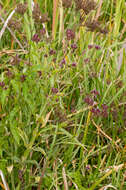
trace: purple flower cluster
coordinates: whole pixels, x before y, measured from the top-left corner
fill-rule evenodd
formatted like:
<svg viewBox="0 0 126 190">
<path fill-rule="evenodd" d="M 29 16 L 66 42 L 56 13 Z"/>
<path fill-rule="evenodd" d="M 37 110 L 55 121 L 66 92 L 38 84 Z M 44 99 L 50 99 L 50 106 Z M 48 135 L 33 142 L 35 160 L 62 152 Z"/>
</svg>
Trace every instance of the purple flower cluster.
<svg viewBox="0 0 126 190">
<path fill-rule="evenodd" d="M 95 107 L 94 106 L 91 110 L 91 111 L 95 116 L 99 116 L 100 114 L 101 113 L 99 108 Z"/>
<path fill-rule="evenodd" d="M 65 58 L 63 58 L 60 63 L 59 65 L 62 69 L 63 65 L 65 65 L 66 63 L 66 62 Z"/>
<path fill-rule="evenodd" d="M 67 39 L 67 40 L 71 40 L 75 38 L 75 32 L 70 29 L 67 29 L 66 33 Z"/>
<path fill-rule="evenodd" d="M 92 49 L 93 47 L 97 50 L 101 49 L 102 48 L 98 45 L 89 44 L 88 47 L 88 49 Z"/>
<path fill-rule="evenodd" d="M 58 93 L 58 89 L 53 87 L 51 90 L 53 94 L 57 94 Z"/>
<path fill-rule="evenodd" d="M 98 95 L 99 95 L 99 92 L 95 89 L 91 91 L 91 94 Z"/>
<path fill-rule="evenodd" d="M 95 89 L 93 90 L 92 90 L 90 95 L 88 95 L 84 98 L 84 102 L 90 106 L 92 106 L 91 111 L 94 115 L 95 116 L 101 116 L 105 118 L 108 116 L 108 106 L 106 104 L 102 104 L 101 107 L 101 109 L 98 108 L 95 103 L 96 103 L 95 100 L 97 97 L 98 96 L 100 95 L 98 91 Z"/>
<path fill-rule="evenodd" d="M 36 33 L 33 35 L 31 40 L 34 42 L 38 43 L 41 39 L 46 33 L 46 29 L 44 27 L 41 29 L 40 30 L 38 33 Z"/>
<path fill-rule="evenodd" d="M 74 43 L 72 45 L 71 43 L 71 47 L 73 50 L 77 49 L 77 45 L 78 44 Z"/>
<path fill-rule="evenodd" d="M 94 102 L 94 101 L 90 96 L 86 96 L 84 100 L 84 102 L 91 106 L 93 106 Z"/>
</svg>

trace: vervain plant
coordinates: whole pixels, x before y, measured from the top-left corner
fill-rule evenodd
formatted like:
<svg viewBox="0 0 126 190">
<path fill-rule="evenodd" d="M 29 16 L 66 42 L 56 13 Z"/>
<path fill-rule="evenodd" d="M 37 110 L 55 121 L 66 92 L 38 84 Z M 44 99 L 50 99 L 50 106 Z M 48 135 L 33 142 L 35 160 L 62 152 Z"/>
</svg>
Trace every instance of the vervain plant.
<svg viewBox="0 0 126 190">
<path fill-rule="evenodd" d="M 126 120 L 126 82 L 125 49 L 121 49 L 125 38 L 123 17 L 125 10 L 125 1 L 110 1 L 67 0 L 23 1 L 0 1 L 0 34 L 1 38 L 0 51 L 0 174 L 1 178 L 0 185 L 2 189 L 24 190 L 56 189 L 75 190 L 118 189 L 123 190 L 126 186 L 125 178 L 126 136 L 125 128 Z M 122 64 L 118 68 L 118 60 L 122 51 Z"/>
</svg>

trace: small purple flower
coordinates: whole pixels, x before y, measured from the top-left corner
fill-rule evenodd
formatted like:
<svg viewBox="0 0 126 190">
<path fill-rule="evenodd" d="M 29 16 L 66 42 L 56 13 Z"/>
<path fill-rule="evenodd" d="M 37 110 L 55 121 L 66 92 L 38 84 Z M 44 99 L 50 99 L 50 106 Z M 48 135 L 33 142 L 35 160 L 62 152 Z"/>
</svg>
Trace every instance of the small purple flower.
<svg viewBox="0 0 126 190">
<path fill-rule="evenodd" d="M 88 49 L 92 49 L 93 47 L 92 43 L 91 45 L 90 43 L 88 46 Z"/>
<path fill-rule="evenodd" d="M 49 56 L 46 54 L 44 54 L 44 57 L 47 58 Z"/>
<path fill-rule="evenodd" d="M 107 110 L 108 108 L 109 107 L 105 104 L 102 104 L 102 108 L 103 110 Z"/>
<path fill-rule="evenodd" d="M 71 113 L 75 113 L 76 109 L 75 108 L 71 108 Z"/>
<path fill-rule="evenodd" d="M 99 108 L 97 108 L 93 107 L 91 110 L 92 113 L 97 116 L 100 115 L 100 112 Z"/>
<path fill-rule="evenodd" d="M 77 49 L 77 47 L 76 43 L 72 44 L 71 43 L 71 47 L 73 50 Z"/>
<path fill-rule="evenodd" d="M 88 164 L 87 166 L 86 164 L 86 170 L 88 170 L 88 172 L 91 168 L 92 167 Z"/>
<path fill-rule="evenodd" d="M 86 51 L 87 50 L 83 50 L 82 55 L 85 55 Z"/>
<path fill-rule="evenodd" d="M 3 90 L 6 90 L 9 89 L 5 86 L 4 88 L 3 86 Z"/>
<path fill-rule="evenodd" d="M 85 61 L 83 62 L 87 63 L 91 60 L 88 58 L 87 58 L 83 60 Z"/>
<path fill-rule="evenodd" d="M 53 58 L 53 62 L 56 63 L 56 58 Z"/>
<path fill-rule="evenodd" d="M 26 78 L 26 75 L 21 75 L 20 79 L 22 83 L 23 82 L 24 82 Z"/>
<path fill-rule="evenodd" d="M 0 86 L 3 87 L 5 86 L 5 84 L 2 80 L 2 82 L 0 82 Z"/>
<path fill-rule="evenodd" d="M 61 63 L 58 65 L 62 68 L 63 68 L 63 64 Z"/>
<path fill-rule="evenodd" d="M 104 109 L 101 113 L 101 115 L 105 118 L 109 117 L 108 116 L 108 112 L 105 110 Z"/>
<path fill-rule="evenodd" d="M 99 95 L 99 92 L 95 89 L 90 92 L 95 95 Z"/>
<path fill-rule="evenodd" d="M 57 102 L 60 100 L 57 98 L 56 101 Z"/>
<path fill-rule="evenodd" d="M 108 106 L 104 104 L 102 104 L 102 108 L 101 115 L 106 118 L 108 115 Z"/>
<path fill-rule="evenodd" d="M 91 106 L 94 104 L 94 100 L 88 96 L 86 98 L 85 96 L 84 102 Z"/>
<path fill-rule="evenodd" d="M 64 67 L 62 66 L 66 64 L 66 62 L 65 58 L 63 58 L 60 63 L 59 65 L 62 69 Z"/>
<path fill-rule="evenodd" d="M 58 89 L 53 87 L 51 90 L 53 94 L 57 94 L 58 93 Z"/>
<path fill-rule="evenodd" d="M 32 40 L 33 41 L 37 43 L 41 40 L 40 39 L 37 33 L 33 35 Z"/>
<path fill-rule="evenodd" d="M 95 49 L 98 50 L 102 48 L 98 45 L 95 45 Z"/>
<path fill-rule="evenodd" d="M 42 76 L 42 72 L 41 71 L 37 71 L 40 78 Z"/>
<path fill-rule="evenodd" d="M 74 61 L 72 64 L 72 67 L 76 67 L 77 65 L 76 61 L 75 63 Z"/>
<path fill-rule="evenodd" d="M 50 56 L 51 55 L 57 54 L 56 53 L 56 51 L 52 49 L 49 51 Z"/>
<path fill-rule="evenodd" d="M 13 73 L 8 69 L 6 73 L 6 75 L 8 78 L 12 78 L 13 77 Z"/>
<path fill-rule="evenodd" d="M 44 29 L 43 27 L 40 31 L 40 35 L 44 36 L 46 33 L 45 27 Z"/>
<path fill-rule="evenodd" d="M 66 64 L 66 61 L 64 57 L 61 61 L 61 64 Z"/>
</svg>

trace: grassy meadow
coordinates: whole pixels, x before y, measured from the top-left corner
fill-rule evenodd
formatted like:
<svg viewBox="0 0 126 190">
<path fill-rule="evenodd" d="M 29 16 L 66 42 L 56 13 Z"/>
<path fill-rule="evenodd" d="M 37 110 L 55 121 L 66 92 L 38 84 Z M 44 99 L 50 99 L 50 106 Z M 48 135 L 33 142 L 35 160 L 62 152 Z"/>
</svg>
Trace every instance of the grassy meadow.
<svg viewBox="0 0 126 190">
<path fill-rule="evenodd" d="M 126 42 L 126 0 L 18 0 L 0 0 L 0 189 L 9 190 L 119 190 L 126 190 L 126 54 L 125 50 Z"/>
</svg>

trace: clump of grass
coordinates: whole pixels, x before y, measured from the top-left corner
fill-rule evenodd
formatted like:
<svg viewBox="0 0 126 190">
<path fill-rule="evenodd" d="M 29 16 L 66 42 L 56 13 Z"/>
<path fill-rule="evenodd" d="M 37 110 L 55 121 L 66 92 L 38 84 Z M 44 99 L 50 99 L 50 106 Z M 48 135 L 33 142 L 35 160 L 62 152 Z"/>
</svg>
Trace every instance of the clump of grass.
<svg viewBox="0 0 126 190">
<path fill-rule="evenodd" d="M 5 27 L 5 31 L 2 35 L 0 57 L 0 146 L 0 169 L 4 174 L 7 182 L 10 189 L 67 189 L 79 189 L 83 190 L 87 189 L 91 190 L 107 188 L 121 189 L 125 189 L 125 121 L 126 108 L 125 103 L 125 94 L 126 90 L 125 81 L 125 64 L 122 64 L 119 72 L 116 64 L 118 57 L 118 48 L 121 43 L 118 37 L 121 33 L 121 28 L 118 28 L 116 35 L 116 42 L 114 41 L 115 35 L 111 32 L 113 23 L 115 30 L 117 22 L 121 24 L 122 12 L 125 8 L 123 4 L 112 2 L 111 9 L 108 9 L 108 5 L 103 3 L 101 10 L 97 12 L 98 5 L 93 1 L 63 1 L 58 4 L 56 0 L 52 1 L 54 6 L 52 10 L 52 2 L 45 1 L 41 2 L 37 0 L 32 8 L 31 1 L 14 4 L 13 0 L 10 4 L 3 3 L 1 17 L 7 19 L 9 10 L 16 10 L 8 25 L 9 30 L 13 31 L 13 36 Z M 24 47 L 20 48 L 14 39 L 18 39 Z M 114 14 L 118 12 L 120 7 L 122 8 L 120 16 Z M 22 21 L 21 25 L 17 28 L 18 19 Z M 3 181 L 0 187 L 4 187 Z M 125 54 L 123 58 L 125 62 Z"/>
</svg>

